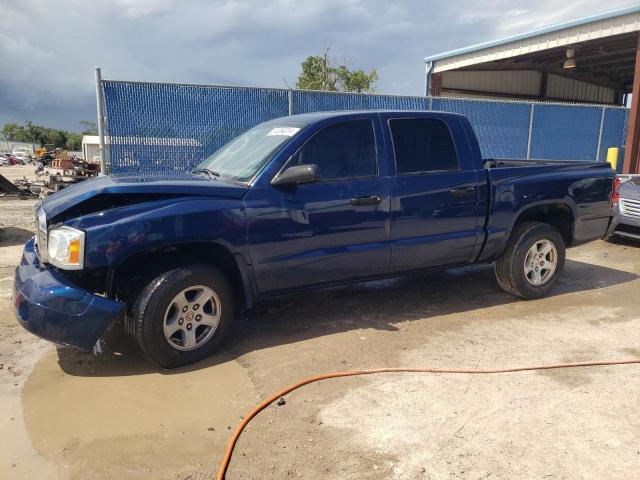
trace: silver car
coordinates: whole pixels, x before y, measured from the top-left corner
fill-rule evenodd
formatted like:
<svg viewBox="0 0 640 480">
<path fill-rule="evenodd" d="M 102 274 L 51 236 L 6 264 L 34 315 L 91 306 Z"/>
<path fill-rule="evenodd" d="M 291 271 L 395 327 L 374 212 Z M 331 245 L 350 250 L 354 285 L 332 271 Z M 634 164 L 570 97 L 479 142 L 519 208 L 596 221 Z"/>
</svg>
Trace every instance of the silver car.
<svg viewBox="0 0 640 480">
<path fill-rule="evenodd" d="M 619 198 L 615 206 L 613 219 L 608 231 L 608 235 L 640 240 L 640 177 L 634 176 L 620 185 L 619 190 Z"/>
</svg>

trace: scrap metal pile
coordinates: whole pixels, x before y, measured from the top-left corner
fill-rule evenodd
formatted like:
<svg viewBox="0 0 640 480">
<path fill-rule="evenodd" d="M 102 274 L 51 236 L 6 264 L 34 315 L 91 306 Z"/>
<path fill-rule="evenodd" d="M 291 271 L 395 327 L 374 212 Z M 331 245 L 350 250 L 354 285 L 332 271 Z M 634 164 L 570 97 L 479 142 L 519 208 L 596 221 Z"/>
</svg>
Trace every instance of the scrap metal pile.
<svg viewBox="0 0 640 480">
<path fill-rule="evenodd" d="M 26 178 L 16 180 L 12 183 L 0 174 L 0 195 L 21 196 L 38 196 L 43 198 L 68 186 L 98 175 L 100 171 L 99 163 L 86 161 L 74 155 L 69 155 L 66 151 L 59 149 L 52 150 L 40 149 L 34 158 L 37 180 L 30 180 Z"/>
</svg>

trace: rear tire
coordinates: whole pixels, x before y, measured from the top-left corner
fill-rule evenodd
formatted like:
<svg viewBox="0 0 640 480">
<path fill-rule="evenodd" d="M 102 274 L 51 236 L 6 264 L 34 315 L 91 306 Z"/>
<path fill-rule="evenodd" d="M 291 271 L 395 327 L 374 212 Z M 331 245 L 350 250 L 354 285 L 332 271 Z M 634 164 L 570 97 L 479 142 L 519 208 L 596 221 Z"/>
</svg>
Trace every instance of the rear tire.
<svg viewBox="0 0 640 480">
<path fill-rule="evenodd" d="M 217 350 L 224 340 L 235 315 L 236 306 L 232 286 L 222 272 L 206 265 L 191 265 L 186 267 L 170 270 L 157 276 L 142 289 L 134 300 L 125 323 L 126 330 L 144 357 L 162 368 L 175 368 L 196 362 L 209 356 Z"/>
<path fill-rule="evenodd" d="M 549 224 L 538 222 L 523 222 L 515 227 L 509 240 L 506 249 L 496 263 L 495 272 L 498 283 L 504 291 L 520 298 L 529 299 L 539 298 L 547 294 L 556 282 L 564 268 L 566 251 L 564 241 L 558 230 Z"/>
</svg>

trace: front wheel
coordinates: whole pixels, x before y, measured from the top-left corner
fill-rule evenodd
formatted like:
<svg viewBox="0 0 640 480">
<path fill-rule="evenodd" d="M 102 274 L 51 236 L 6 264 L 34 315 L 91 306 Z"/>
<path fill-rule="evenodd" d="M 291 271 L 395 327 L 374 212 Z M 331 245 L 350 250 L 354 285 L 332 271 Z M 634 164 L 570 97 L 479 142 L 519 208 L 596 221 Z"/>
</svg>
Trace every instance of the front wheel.
<svg viewBox="0 0 640 480">
<path fill-rule="evenodd" d="M 508 293 L 526 299 L 538 298 L 547 294 L 556 282 L 564 267 L 565 259 L 565 246 L 564 241 L 557 229 L 548 224 L 537 222 L 524 222 L 516 226 L 502 255 L 496 263 L 495 271 L 497 280 L 502 289 Z"/>
<path fill-rule="evenodd" d="M 165 368 L 173 368 L 193 363 L 210 355 L 221 345 L 235 315 L 235 301 L 231 285 L 223 273 L 216 269 L 203 265 L 192 265 L 186 267 L 170 270 L 151 280 L 142 290 L 133 303 L 126 321 L 126 329 L 145 357 L 154 363 Z"/>
</svg>

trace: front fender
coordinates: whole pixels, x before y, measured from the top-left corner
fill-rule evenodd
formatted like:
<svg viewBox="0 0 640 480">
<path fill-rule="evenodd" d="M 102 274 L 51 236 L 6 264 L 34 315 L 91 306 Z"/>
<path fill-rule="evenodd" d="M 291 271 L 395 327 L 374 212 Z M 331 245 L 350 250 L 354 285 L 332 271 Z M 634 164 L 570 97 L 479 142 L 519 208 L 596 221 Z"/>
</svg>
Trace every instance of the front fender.
<svg viewBox="0 0 640 480">
<path fill-rule="evenodd" d="M 245 210 L 241 201 L 209 198 L 169 200 L 136 205 L 88 215 L 65 222 L 65 224 L 86 231 L 85 268 L 109 267 L 121 264 L 127 257 L 151 248 L 160 248 L 165 246 L 198 242 L 214 242 L 222 245 L 232 253 L 249 258 L 246 251 L 246 227 Z"/>
</svg>

